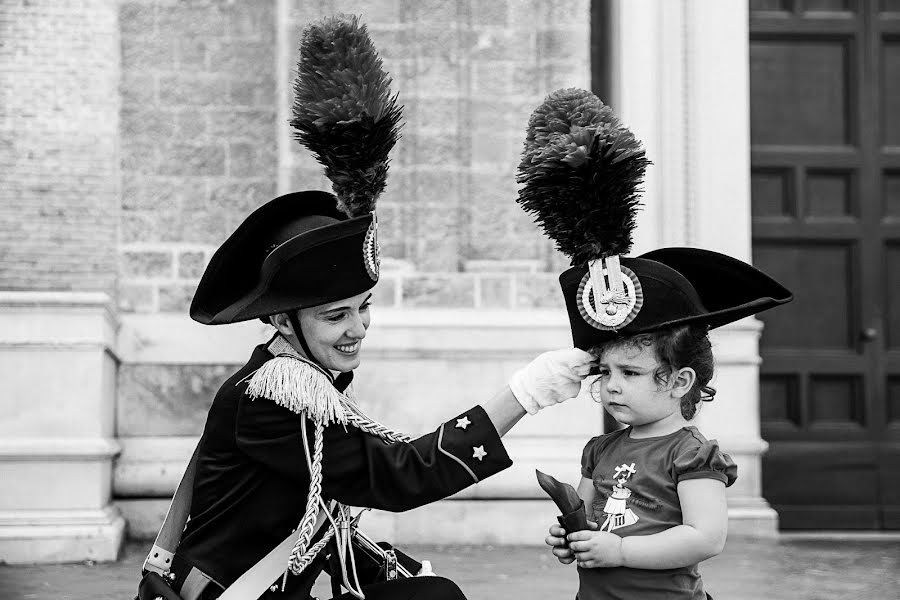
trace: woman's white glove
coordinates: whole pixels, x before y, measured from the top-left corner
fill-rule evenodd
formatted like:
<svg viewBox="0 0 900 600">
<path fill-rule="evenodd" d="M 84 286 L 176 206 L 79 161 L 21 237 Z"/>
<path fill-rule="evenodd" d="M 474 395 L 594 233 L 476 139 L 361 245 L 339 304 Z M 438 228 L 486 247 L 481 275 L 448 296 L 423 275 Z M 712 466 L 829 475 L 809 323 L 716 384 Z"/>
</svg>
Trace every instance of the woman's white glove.
<svg viewBox="0 0 900 600">
<path fill-rule="evenodd" d="M 591 353 L 575 348 L 545 352 L 536 357 L 530 364 L 514 373 L 509 382 L 509 386 L 514 396 L 530 415 L 537 413 L 541 408 L 562 402 L 578 395 L 582 381 L 589 373 L 596 359 Z"/>
</svg>

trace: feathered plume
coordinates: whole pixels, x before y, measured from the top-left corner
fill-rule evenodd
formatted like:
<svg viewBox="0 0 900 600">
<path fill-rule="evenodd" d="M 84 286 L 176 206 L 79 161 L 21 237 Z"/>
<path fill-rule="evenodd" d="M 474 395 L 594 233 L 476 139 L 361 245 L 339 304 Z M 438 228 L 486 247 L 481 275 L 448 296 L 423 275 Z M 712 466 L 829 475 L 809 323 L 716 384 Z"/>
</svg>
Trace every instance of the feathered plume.
<svg viewBox="0 0 900 600">
<path fill-rule="evenodd" d="M 522 159 L 518 169 L 517 182 L 523 185 L 516 200 L 526 211 L 533 213 L 547 235 L 556 241 L 557 248 L 571 258 L 573 265 L 608 256 L 625 254 L 630 250 L 644 171 L 649 162 L 640 143 L 628 129 L 621 125 L 610 109 L 591 93 L 577 88 L 556 90 L 533 112 L 529 121 Z"/>
<path fill-rule="evenodd" d="M 397 104 L 397 94 L 391 95 L 389 78 L 382 68 L 382 63 L 364 25 L 360 24 L 357 16 L 338 16 L 325 19 L 308 27 L 303 34 L 294 88 L 293 117 L 289 124 L 296 130 L 296 139 L 311 151 L 324 166 L 338 198 L 339 208 L 350 216 L 359 216 L 372 211 L 378 196 L 384 189 L 389 160 L 388 155 L 398 138 L 402 107 Z"/>
</svg>

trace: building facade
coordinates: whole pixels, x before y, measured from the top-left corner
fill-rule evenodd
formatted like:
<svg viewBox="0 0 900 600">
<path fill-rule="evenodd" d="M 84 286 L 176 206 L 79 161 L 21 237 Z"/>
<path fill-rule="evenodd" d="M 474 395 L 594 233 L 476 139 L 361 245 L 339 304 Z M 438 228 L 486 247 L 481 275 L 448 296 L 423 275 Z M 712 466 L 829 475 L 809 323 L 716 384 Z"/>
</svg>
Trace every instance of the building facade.
<svg viewBox="0 0 900 600">
<path fill-rule="evenodd" d="M 550 91 L 563 87 L 594 89 L 644 142 L 650 159 L 634 254 L 667 245 L 699 246 L 758 263 L 792 283 L 803 270 L 801 258 L 785 267 L 769 253 L 766 204 L 779 173 L 801 167 L 761 158 L 769 142 L 750 121 L 767 98 L 766 77 L 754 78 L 776 32 L 758 28 L 763 17 L 807 27 L 798 8 L 709 0 L 612 0 L 372 0 L 357 3 L 327 0 L 216 1 L 94 0 L 73 5 L 1 1 L 0 36 L 16 42 L 0 45 L 0 233 L 0 373 L 7 384 L 0 398 L 0 479 L 11 483 L 0 496 L 0 557 L 7 561 L 111 559 L 124 535 L 153 536 L 203 426 L 206 411 L 218 386 L 270 332 L 259 322 L 222 327 L 201 327 L 186 316 L 195 286 L 214 249 L 250 211 L 278 194 L 304 189 L 329 189 L 319 165 L 292 139 L 288 125 L 292 72 L 300 32 L 307 22 L 338 12 L 361 14 L 399 93 L 406 121 L 378 207 L 383 264 L 356 390 L 372 416 L 414 435 L 499 390 L 513 371 L 539 352 L 571 343 L 556 275 L 568 265 L 516 203 L 515 171 L 529 114 Z M 379 512 L 366 517 L 366 530 L 393 541 L 539 543 L 556 513 L 533 479 L 534 467 L 575 482 L 583 443 L 604 429 L 602 411 L 587 394 L 519 423 L 505 439 L 515 467 L 450 499 L 398 516 Z M 764 468 L 759 407 L 772 422 L 782 405 L 759 398 L 761 321 L 749 319 L 715 332 L 718 400 L 702 408 L 697 425 L 737 458 L 741 478 L 728 492 L 733 533 L 774 536 L 779 515 L 763 497 Z M 771 399 L 779 382 L 805 371 L 777 363 L 781 338 L 763 336 L 764 388 Z M 886 178 L 894 213 L 897 207 L 895 175 Z M 860 11 L 844 10 L 848 22 L 861 23 Z M 840 396 L 847 379 L 825 384 Z M 786 316 L 775 325 L 792 330 Z M 856 167 L 851 156 L 840 173 Z"/>
</svg>

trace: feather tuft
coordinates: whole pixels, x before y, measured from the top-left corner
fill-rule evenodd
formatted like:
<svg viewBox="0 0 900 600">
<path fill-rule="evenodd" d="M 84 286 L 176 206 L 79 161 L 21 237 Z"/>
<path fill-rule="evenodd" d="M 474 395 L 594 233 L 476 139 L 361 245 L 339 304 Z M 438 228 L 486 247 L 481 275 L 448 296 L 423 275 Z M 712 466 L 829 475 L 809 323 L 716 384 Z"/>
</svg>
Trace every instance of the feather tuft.
<svg viewBox="0 0 900 600">
<path fill-rule="evenodd" d="M 398 139 L 402 112 L 397 94 L 391 94 L 390 86 L 391 80 L 382 68 L 382 62 L 364 24 L 360 24 L 358 17 L 341 15 L 326 18 L 308 27 L 303 33 L 294 87 L 293 116 L 290 123 L 299 142 L 310 150 L 325 168 L 326 175 L 331 181 L 341 210 L 351 217 L 361 216 L 374 210 L 377 197 L 384 191 L 389 161 L 389 153 Z"/>
<path fill-rule="evenodd" d="M 649 162 L 639 141 L 594 94 L 577 88 L 567 88 L 550 93 L 530 117 L 521 161 L 518 169 L 517 182 L 522 184 L 517 201 L 523 209 L 532 214 L 548 236 L 555 240 L 557 248 L 570 257 L 573 265 L 608 256 L 626 254 L 630 251 L 644 172 Z"/>
<path fill-rule="evenodd" d="M 298 414 L 304 413 L 313 420 L 327 426 L 332 423 L 348 424 L 348 418 L 342 403 L 347 400 L 333 385 L 327 376 L 316 368 L 304 361 L 290 356 L 280 355 L 265 362 L 250 378 L 246 393 L 252 398 L 266 398 Z"/>
</svg>

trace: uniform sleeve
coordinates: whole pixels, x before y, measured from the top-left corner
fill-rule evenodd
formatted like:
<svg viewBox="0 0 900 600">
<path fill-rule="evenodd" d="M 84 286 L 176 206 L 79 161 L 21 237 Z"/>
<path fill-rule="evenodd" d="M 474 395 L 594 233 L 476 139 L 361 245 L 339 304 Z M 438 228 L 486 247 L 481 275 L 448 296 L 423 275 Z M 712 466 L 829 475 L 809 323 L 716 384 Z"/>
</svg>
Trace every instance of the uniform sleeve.
<svg viewBox="0 0 900 600">
<path fill-rule="evenodd" d="M 398 512 L 411 509 L 449 496 L 512 465 L 496 430 L 482 407 L 476 406 L 444 423 L 433 432 L 407 443 L 386 444 L 379 438 L 352 427 L 331 426 L 326 428 L 323 463 L 323 495 L 351 505 L 369 507 Z"/>
<path fill-rule="evenodd" d="M 733 484 L 737 477 L 737 467 L 729 455 L 721 452 L 716 440 L 704 440 L 703 442 L 684 451 L 675 458 L 674 465 L 675 481 L 678 482 L 691 479 L 710 478 L 722 481 L 727 487 Z"/>
<path fill-rule="evenodd" d="M 597 462 L 597 447 L 602 436 L 592 437 L 586 445 L 583 451 L 581 463 L 581 475 L 586 478 L 591 479 L 593 478 L 593 471 Z"/>
<path fill-rule="evenodd" d="M 322 469 L 322 496 L 350 505 L 394 511 L 408 510 L 449 496 L 512 465 L 496 430 L 482 407 L 476 406 L 443 424 L 433 432 L 407 443 L 399 442 L 387 444 L 380 438 L 352 426 L 332 425 L 325 428 Z M 267 399 L 250 400 L 244 396 L 240 402 L 235 435 L 238 447 L 247 455 L 281 475 L 297 481 L 305 494 L 309 479 L 301 429 L 303 418 Z M 313 425 L 306 419 L 308 443 L 313 444 Z"/>
</svg>

